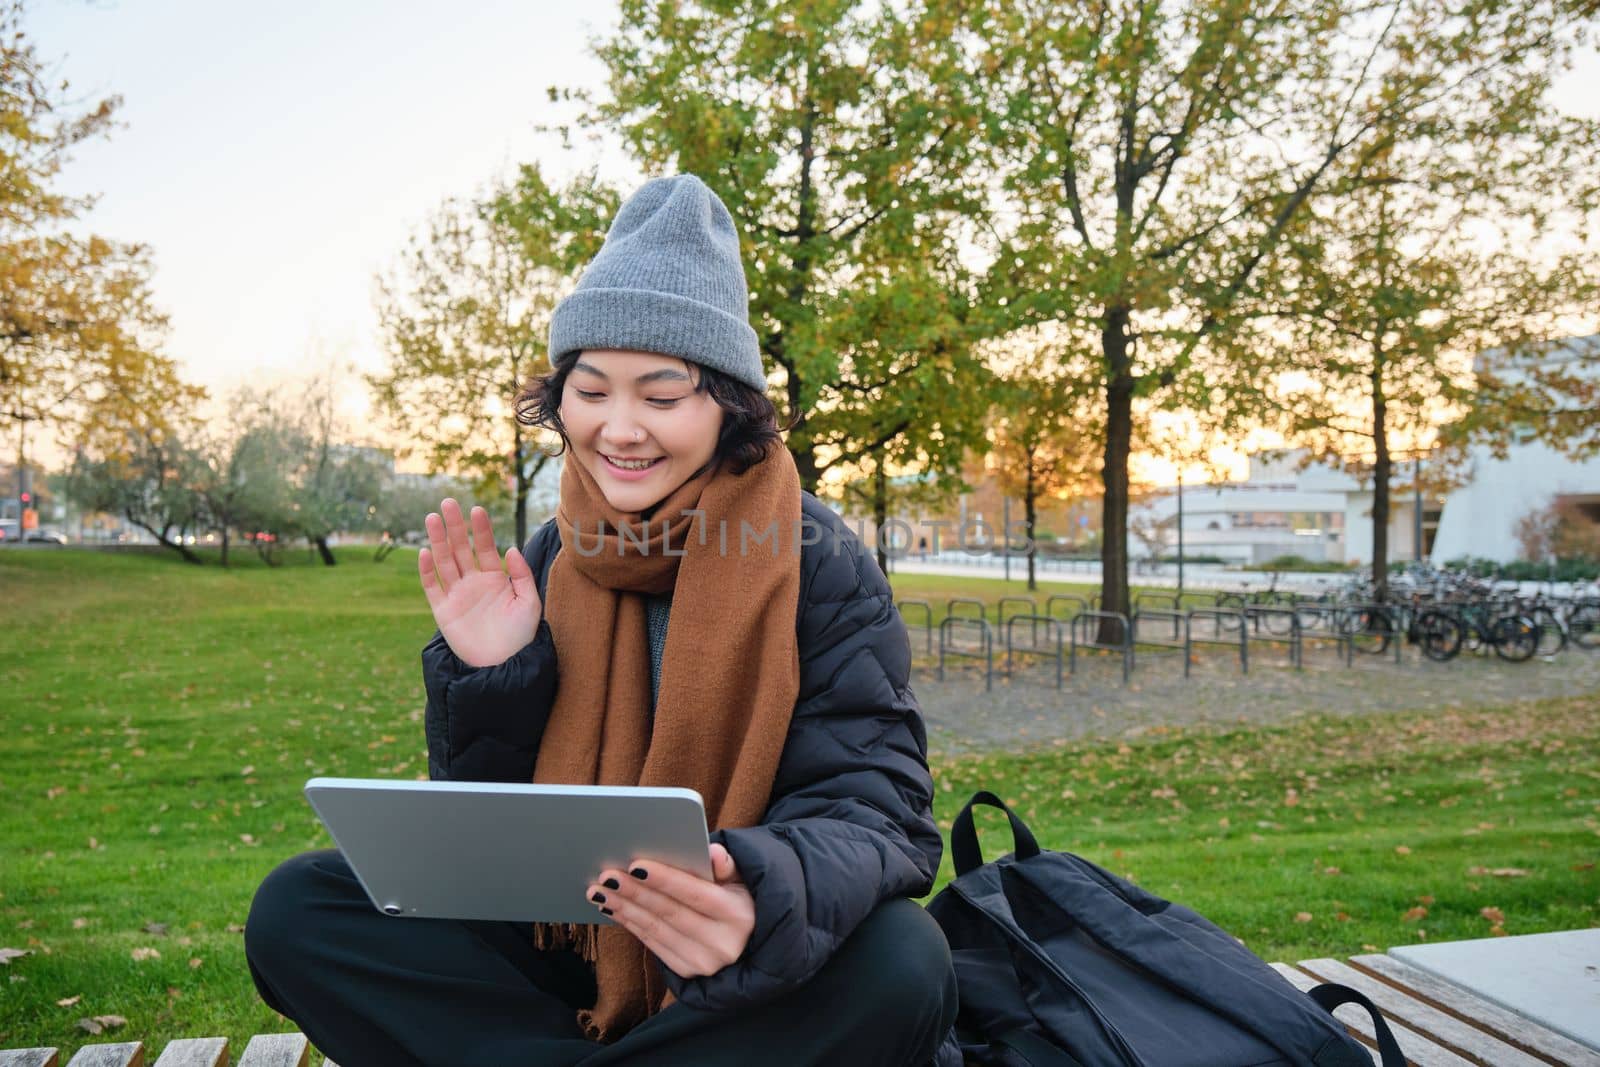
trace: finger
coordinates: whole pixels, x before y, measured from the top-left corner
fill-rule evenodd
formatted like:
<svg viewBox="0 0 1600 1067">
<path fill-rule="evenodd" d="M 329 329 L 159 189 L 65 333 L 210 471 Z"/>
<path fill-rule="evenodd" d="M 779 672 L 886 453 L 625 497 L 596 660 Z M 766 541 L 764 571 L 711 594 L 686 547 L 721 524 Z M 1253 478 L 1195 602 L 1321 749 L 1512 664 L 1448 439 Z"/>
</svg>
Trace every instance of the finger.
<svg viewBox="0 0 1600 1067">
<path fill-rule="evenodd" d="M 608 890 L 601 886 L 598 891 L 606 897 L 604 906 L 610 910 L 612 918 L 627 929 L 674 971 L 682 975 L 711 974 L 733 958 L 728 931 L 700 914 L 657 893 L 639 893 L 636 887 L 632 891 Z"/>
<path fill-rule="evenodd" d="M 500 567 L 500 560 L 493 536 L 490 519 L 486 510 L 479 506 L 474 506 L 470 514 L 471 536 L 477 567 L 483 571 L 498 571 Z"/>
<path fill-rule="evenodd" d="M 458 502 L 451 498 L 446 498 L 441 505 L 441 512 L 443 517 L 448 540 L 448 545 L 459 573 L 464 577 L 477 572 L 476 562 L 472 552 L 466 521 Z"/>
<path fill-rule="evenodd" d="M 645 873 L 643 878 L 623 872 L 619 876 L 614 872 L 604 876 L 618 880 L 623 893 L 633 899 L 649 902 L 647 906 L 666 908 L 667 903 L 694 911 L 705 918 L 718 922 L 732 917 L 727 891 L 714 882 L 666 864 L 640 860 L 629 869 Z"/>
<path fill-rule="evenodd" d="M 438 513 L 430 512 L 425 519 L 425 529 L 428 536 L 432 557 L 440 579 L 442 588 L 446 594 L 462 574 L 455 563 L 455 558 L 449 546 L 444 520 Z"/>
<path fill-rule="evenodd" d="M 418 563 L 422 588 L 430 608 L 436 611 L 446 598 L 436 572 L 431 550 L 423 547 L 419 552 Z"/>
<path fill-rule="evenodd" d="M 744 884 L 731 855 L 723 845 L 714 843 L 710 847 L 710 855 L 714 880 L 719 884 L 737 883 Z"/>
</svg>

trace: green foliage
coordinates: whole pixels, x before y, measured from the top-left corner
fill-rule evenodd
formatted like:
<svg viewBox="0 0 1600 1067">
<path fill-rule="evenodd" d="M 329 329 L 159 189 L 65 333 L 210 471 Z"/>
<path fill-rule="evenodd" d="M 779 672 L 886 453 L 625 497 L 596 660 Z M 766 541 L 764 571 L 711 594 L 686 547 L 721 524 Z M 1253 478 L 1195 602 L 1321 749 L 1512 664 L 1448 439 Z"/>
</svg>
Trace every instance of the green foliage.
<svg viewBox="0 0 1600 1067">
<path fill-rule="evenodd" d="M 846 482 L 878 455 L 894 468 L 953 478 L 983 416 L 985 373 L 971 352 L 979 327 L 968 269 L 960 258 L 962 229 L 981 195 L 970 168 L 980 123 L 962 68 L 973 61 L 944 0 L 885 5 L 849 0 L 807 3 L 725 0 L 665 5 L 646 0 L 622 0 L 618 29 L 597 47 L 609 75 L 609 95 L 599 102 L 568 92 L 586 105 L 584 124 L 614 131 L 647 169 L 695 172 L 724 199 L 741 233 L 754 324 L 764 356 L 783 373 L 773 384 L 795 426 L 788 439 L 806 489 Z"/>
<path fill-rule="evenodd" d="M 1573 582 L 1593 580 L 1600 577 L 1600 562 L 1590 558 L 1559 558 L 1551 562 L 1541 562 L 1522 560 L 1508 562 L 1499 569 L 1498 577 L 1510 580 Z"/>
<path fill-rule="evenodd" d="M 132 425 L 186 404 L 170 361 L 154 353 L 166 320 L 152 307 L 149 282 L 152 266 L 147 248 L 67 231 L 91 203 L 91 198 L 64 194 L 57 186 L 61 169 L 73 147 L 110 132 L 120 100 L 114 96 L 85 104 L 68 92 L 22 30 L 24 4 L 19 0 L 0 0 L 0 263 L 0 417 L 15 428 L 19 466 L 26 465 L 27 434 L 38 426 L 51 427 L 69 448 L 108 436 L 119 438 Z M 129 395 L 135 393 L 156 408 L 142 411 Z"/>
<path fill-rule="evenodd" d="M 1062 366 L 1087 395 L 1102 397 L 1104 464 L 1106 607 L 1126 610 L 1128 453 L 1149 408 L 1187 407 L 1218 429 L 1236 429 L 1262 415 L 1256 386 L 1268 384 L 1281 353 L 1278 337 L 1258 334 L 1256 297 L 1294 296 L 1275 264 L 1313 216 L 1340 225 L 1353 189 L 1384 178 L 1378 163 L 1405 147 L 1408 161 L 1425 152 L 1464 172 L 1496 153 L 1499 133 L 1513 149 L 1504 161 L 1506 170 L 1534 163 L 1540 142 L 1557 124 L 1531 121 L 1530 90 L 1560 67 L 1574 19 L 1570 6 L 1473 0 L 1446 13 L 1396 0 L 1376 4 L 1297 0 L 1268 6 L 1233 0 L 1184 0 L 1126 5 L 1032 1 L 979 7 L 970 25 L 984 43 L 985 128 L 1004 205 L 991 229 L 993 256 L 981 303 L 999 311 L 1002 328 L 1038 326 L 1054 330 Z M 1327 346 L 1300 349 L 1319 357 Z"/>
<path fill-rule="evenodd" d="M 1264 571 L 1340 572 L 1352 570 L 1353 564 L 1323 560 L 1314 561 L 1296 554 L 1287 554 L 1278 556 L 1261 563 L 1253 565 L 1249 569 Z"/>
</svg>

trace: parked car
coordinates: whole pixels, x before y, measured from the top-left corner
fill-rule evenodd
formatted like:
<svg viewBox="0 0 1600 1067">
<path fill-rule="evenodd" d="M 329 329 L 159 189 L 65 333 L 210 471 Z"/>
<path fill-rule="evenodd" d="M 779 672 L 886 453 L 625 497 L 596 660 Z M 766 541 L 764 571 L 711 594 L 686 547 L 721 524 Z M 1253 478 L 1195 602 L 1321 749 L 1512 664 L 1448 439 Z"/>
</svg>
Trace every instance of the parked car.
<svg viewBox="0 0 1600 1067">
<path fill-rule="evenodd" d="M 22 533 L 19 521 L 15 519 L 0 519 L 0 542 L 20 542 Z"/>
<path fill-rule="evenodd" d="M 62 545 L 67 545 L 70 541 L 65 534 L 57 530 L 43 529 L 35 529 L 27 532 L 24 540 L 28 542 L 44 543 Z"/>
</svg>

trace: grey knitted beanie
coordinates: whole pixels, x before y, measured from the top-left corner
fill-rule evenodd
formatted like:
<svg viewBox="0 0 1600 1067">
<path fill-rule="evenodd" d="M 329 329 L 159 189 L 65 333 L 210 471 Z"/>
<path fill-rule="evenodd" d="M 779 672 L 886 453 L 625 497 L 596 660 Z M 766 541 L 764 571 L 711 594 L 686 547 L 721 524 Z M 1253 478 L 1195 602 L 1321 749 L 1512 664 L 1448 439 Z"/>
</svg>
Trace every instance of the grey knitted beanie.
<svg viewBox="0 0 1600 1067">
<path fill-rule="evenodd" d="M 584 272 L 573 292 L 552 313 L 548 351 L 553 364 L 570 352 L 597 349 L 635 350 L 675 356 L 725 373 L 761 392 L 767 386 L 756 335 L 748 320 L 748 298 L 736 229 L 728 209 L 706 185 L 690 174 L 648 181 L 621 207 L 601 248 Z"/>
</svg>

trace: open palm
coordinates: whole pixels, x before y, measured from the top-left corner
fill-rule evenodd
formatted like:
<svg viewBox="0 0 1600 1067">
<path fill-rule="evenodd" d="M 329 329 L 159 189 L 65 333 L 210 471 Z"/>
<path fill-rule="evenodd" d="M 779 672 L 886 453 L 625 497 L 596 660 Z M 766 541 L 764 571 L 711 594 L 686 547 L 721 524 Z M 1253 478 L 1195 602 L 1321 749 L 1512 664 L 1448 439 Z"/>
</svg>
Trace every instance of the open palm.
<svg viewBox="0 0 1600 1067">
<path fill-rule="evenodd" d="M 418 559 L 422 587 L 441 634 L 457 657 L 470 666 L 489 666 L 505 661 L 533 640 L 543 611 L 530 568 L 514 546 L 506 552 L 503 571 L 486 510 L 475 506 L 471 513 L 471 533 L 457 501 L 446 498 L 438 513 L 429 513 L 424 521 L 430 545 L 420 551 Z"/>
</svg>

